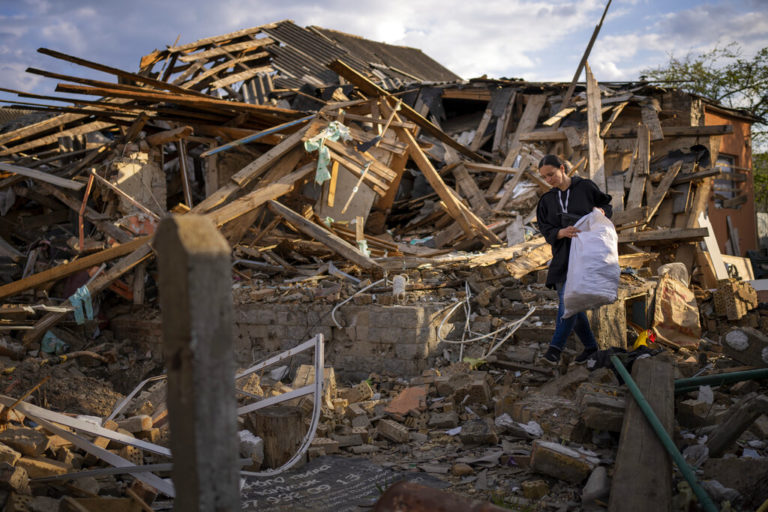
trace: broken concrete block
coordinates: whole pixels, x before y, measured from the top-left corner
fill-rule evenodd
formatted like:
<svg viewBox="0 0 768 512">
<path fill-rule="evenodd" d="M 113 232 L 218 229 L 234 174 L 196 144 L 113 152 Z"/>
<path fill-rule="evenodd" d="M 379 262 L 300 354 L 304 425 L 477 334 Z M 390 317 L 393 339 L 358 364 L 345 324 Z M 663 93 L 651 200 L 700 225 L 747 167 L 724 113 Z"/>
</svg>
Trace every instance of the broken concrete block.
<svg viewBox="0 0 768 512">
<path fill-rule="evenodd" d="M 152 418 L 147 415 L 139 415 L 117 421 L 118 427 L 132 434 L 142 431 L 147 431 L 153 428 Z"/>
<path fill-rule="evenodd" d="M 50 444 L 48 437 L 41 432 L 30 428 L 10 428 L 0 433 L 0 442 L 21 453 L 26 456 L 35 457 L 40 455 L 48 449 Z"/>
<path fill-rule="evenodd" d="M 677 412 L 676 417 L 681 426 L 693 428 L 714 424 L 715 415 L 711 414 L 713 411 L 713 405 L 701 400 L 695 399 L 689 399 L 677 403 Z"/>
<path fill-rule="evenodd" d="M 464 476 L 469 475 L 474 473 L 474 469 L 470 465 L 463 463 L 455 463 L 451 469 L 451 473 L 455 476 Z"/>
<path fill-rule="evenodd" d="M 459 419 L 458 414 L 454 411 L 444 413 L 435 413 L 431 414 L 428 424 L 429 428 L 442 429 L 446 429 L 455 428 L 458 424 Z"/>
<path fill-rule="evenodd" d="M 539 390 L 539 394 L 550 396 L 557 396 L 572 397 L 579 385 L 589 380 L 590 372 L 583 366 L 577 366 L 569 369 L 568 373 L 549 382 L 542 386 Z"/>
<path fill-rule="evenodd" d="M 345 399 L 350 403 L 362 402 L 371 399 L 373 395 L 373 391 L 368 382 L 364 381 L 351 388 L 342 388 L 337 391 L 337 397 Z"/>
<path fill-rule="evenodd" d="M 385 412 L 389 414 L 405 416 L 412 411 L 422 411 L 426 410 L 426 397 L 427 391 L 426 386 L 418 386 L 416 387 L 409 387 L 399 393 L 385 408 Z"/>
<path fill-rule="evenodd" d="M 0 489 L 19 492 L 26 492 L 29 480 L 27 472 L 24 468 L 2 462 L 0 465 Z"/>
<path fill-rule="evenodd" d="M 526 424 L 532 420 L 537 422 L 545 433 L 575 442 L 581 442 L 587 438 L 587 432 L 591 439 L 591 433 L 581 420 L 581 410 L 575 401 L 557 396 L 544 396 L 537 394 L 533 394 L 516 402 L 513 407 L 511 417 L 517 422 Z"/>
<path fill-rule="evenodd" d="M 493 422 L 487 419 L 478 419 L 466 422 L 462 425 L 462 429 L 459 435 L 460 439 L 465 446 L 472 446 L 488 444 L 493 445 L 498 444 L 499 440 Z"/>
<path fill-rule="evenodd" d="M 16 464 L 16 463 L 22 455 L 22 454 L 8 446 L 4 444 L 0 444 L 0 463 L 6 463 L 12 466 Z"/>
<path fill-rule="evenodd" d="M 334 434 L 330 437 L 339 444 L 337 445 L 341 448 L 344 448 L 352 446 L 358 446 L 364 444 L 367 437 L 367 434 L 365 437 L 356 432 L 352 434 Z"/>
<path fill-rule="evenodd" d="M 404 443 L 408 441 L 408 428 L 392 420 L 382 419 L 377 424 L 377 432 L 382 436 L 392 441 L 399 443 Z"/>
<path fill-rule="evenodd" d="M 756 419 L 750 428 L 751 432 L 761 439 L 768 439 L 768 415 L 764 414 Z"/>
<path fill-rule="evenodd" d="M 43 457 L 23 457 L 17 462 L 17 466 L 25 469 L 30 478 L 36 478 L 60 475 L 70 472 L 73 468 L 68 464 Z"/>
<path fill-rule="evenodd" d="M 335 376 L 335 370 L 331 366 L 323 369 L 324 378 L 323 387 L 323 397 L 325 402 L 330 403 L 335 398 L 337 398 L 337 384 Z M 313 365 L 301 365 L 297 371 L 291 386 L 296 389 L 315 383 L 315 369 Z"/>
<path fill-rule="evenodd" d="M 537 500 L 547 495 L 550 489 L 546 481 L 539 479 L 535 480 L 530 480 L 522 482 L 521 486 L 525 498 L 531 500 Z"/>
<path fill-rule="evenodd" d="M 364 444 L 363 445 L 350 447 L 348 450 L 354 454 L 359 455 L 369 454 L 377 452 L 379 449 L 376 445 Z"/>
<path fill-rule="evenodd" d="M 593 468 L 592 464 L 582 455 L 578 452 L 554 442 L 535 440 L 533 444 L 531 459 L 531 468 L 535 471 L 550 476 L 576 484 L 581 482 L 588 477 Z"/>
<path fill-rule="evenodd" d="M 264 442 L 262 438 L 253 434 L 253 433 L 248 430 L 238 430 L 239 448 L 240 456 L 250 458 L 253 462 L 252 466 L 257 466 L 257 470 L 259 469 L 264 459 Z"/>
<path fill-rule="evenodd" d="M 436 388 L 437 393 L 439 396 L 446 397 L 450 396 L 454 390 L 450 383 L 452 376 L 441 376 L 436 378 L 434 383 Z"/>
<path fill-rule="evenodd" d="M 151 159 L 149 154 L 144 152 L 134 152 L 125 157 L 116 158 L 112 163 L 113 169 L 118 170 L 114 183 L 117 187 L 138 202 L 155 213 L 162 216 L 165 212 L 165 205 L 167 193 L 166 188 L 166 176 L 164 171 Z M 135 205 L 123 196 L 118 195 L 119 203 L 118 209 L 125 215 L 136 213 L 140 211 Z"/>
<path fill-rule="evenodd" d="M 489 384 L 485 375 L 481 376 L 474 376 L 471 381 L 467 392 L 468 398 L 465 404 L 470 405 L 476 404 L 480 405 L 489 406 L 491 403 L 491 389 Z"/>
<path fill-rule="evenodd" d="M 768 367 L 768 336 L 755 329 L 748 327 L 740 327 L 727 333 L 724 338 L 723 348 L 726 355 L 737 361 L 746 365 L 758 367 Z"/>
<path fill-rule="evenodd" d="M 598 466 L 591 473 L 582 491 L 582 503 L 588 503 L 598 499 L 602 499 L 609 495 L 610 491 L 610 480 L 608 476 L 607 468 L 603 466 Z"/>
<path fill-rule="evenodd" d="M 326 438 L 318 437 L 313 439 L 311 443 L 311 448 L 319 448 L 323 450 L 326 455 L 334 454 L 340 452 L 340 444 L 337 440 Z"/>
</svg>

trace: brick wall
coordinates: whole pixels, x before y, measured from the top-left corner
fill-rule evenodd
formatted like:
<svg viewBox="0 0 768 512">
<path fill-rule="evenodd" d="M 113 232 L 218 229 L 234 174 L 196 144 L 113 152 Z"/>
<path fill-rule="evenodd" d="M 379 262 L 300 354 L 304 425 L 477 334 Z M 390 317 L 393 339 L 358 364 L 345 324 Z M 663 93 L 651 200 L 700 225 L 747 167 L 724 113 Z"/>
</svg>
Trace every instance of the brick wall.
<svg viewBox="0 0 768 512">
<path fill-rule="evenodd" d="M 373 304 L 361 305 L 347 304 L 335 314 L 342 328 L 336 327 L 331 317 L 332 305 L 254 303 L 235 306 L 234 348 L 236 364 L 243 368 L 293 347 L 321 332 L 326 340 L 325 352 L 326 364 L 334 367 L 337 373 L 364 378 L 372 372 L 408 377 L 418 375 L 423 370 L 433 366 L 435 357 L 440 354 L 436 330 L 442 318 L 439 314 L 446 304 L 420 306 L 384 306 Z M 140 320 L 130 314 L 111 320 L 111 327 L 117 340 L 128 338 L 148 343 L 156 357 L 161 358 L 162 328 L 160 319 Z M 294 357 L 290 364 L 309 363 L 313 356 L 311 350 Z M 453 330 L 454 324 L 448 323 L 444 329 Z"/>
</svg>

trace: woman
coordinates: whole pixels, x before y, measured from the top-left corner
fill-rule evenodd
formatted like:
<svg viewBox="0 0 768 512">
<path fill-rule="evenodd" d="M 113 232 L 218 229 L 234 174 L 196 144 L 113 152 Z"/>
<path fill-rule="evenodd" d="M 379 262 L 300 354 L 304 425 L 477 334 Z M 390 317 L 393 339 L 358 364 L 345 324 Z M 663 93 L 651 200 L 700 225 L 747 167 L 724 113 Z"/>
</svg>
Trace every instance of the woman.
<svg viewBox="0 0 768 512">
<path fill-rule="evenodd" d="M 537 208 L 537 220 L 540 231 L 552 248 L 552 259 L 550 263 L 546 283 L 548 287 L 557 289 L 559 302 L 555 332 L 543 360 L 544 364 L 557 365 L 570 333 L 575 330 L 584 347 L 583 352 L 576 357 L 575 362 L 579 364 L 585 363 L 593 353 L 597 352 L 597 344 L 585 313 L 581 312 L 566 319 L 562 318 L 564 311 L 564 290 L 568 267 L 571 239 L 577 236 L 580 231 L 572 225 L 580 218 L 589 213 L 595 208 L 600 209 L 608 218 L 612 215 L 611 196 L 602 192 L 593 181 L 575 176 L 569 177 L 560 158 L 551 154 L 543 157 L 539 164 L 539 173 L 552 188 L 540 198 Z"/>
</svg>

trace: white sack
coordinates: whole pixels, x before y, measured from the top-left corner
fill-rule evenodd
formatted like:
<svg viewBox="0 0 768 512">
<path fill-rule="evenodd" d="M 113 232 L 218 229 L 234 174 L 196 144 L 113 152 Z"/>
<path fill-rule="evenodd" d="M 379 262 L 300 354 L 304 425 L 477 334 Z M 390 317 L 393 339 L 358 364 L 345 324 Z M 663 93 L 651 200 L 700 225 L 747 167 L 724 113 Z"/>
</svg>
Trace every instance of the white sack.
<svg viewBox="0 0 768 512">
<path fill-rule="evenodd" d="M 613 223 L 599 210 L 594 210 L 580 219 L 574 226 L 581 231 L 571 242 L 569 262 L 564 293 L 565 312 L 562 318 L 567 318 L 579 312 L 615 302 L 618 296 L 618 287 L 620 276 L 620 269 L 618 259 L 618 237 Z"/>
</svg>

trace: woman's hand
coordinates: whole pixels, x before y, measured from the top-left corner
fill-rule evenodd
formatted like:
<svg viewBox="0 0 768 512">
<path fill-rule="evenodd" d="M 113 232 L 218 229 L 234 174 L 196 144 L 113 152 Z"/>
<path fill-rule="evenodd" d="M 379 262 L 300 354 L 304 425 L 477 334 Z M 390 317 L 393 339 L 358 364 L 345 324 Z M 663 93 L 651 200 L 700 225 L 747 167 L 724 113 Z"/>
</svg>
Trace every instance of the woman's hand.
<svg viewBox="0 0 768 512">
<path fill-rule="evenodd" d="M 573 226 L 568 226 L 570 227 L 563 228 L 558 231 L 557 237 L 558 239 L 569 238 L 573 238 L 577 236 L 581 231 Z"/>
<path fill-rule="evenodd" d="M 597 207 L 595 207 L 592 209 L 599 211 L 604 215 L 605 215 L 605 211 L 601 208 Z"/>
</svg>

